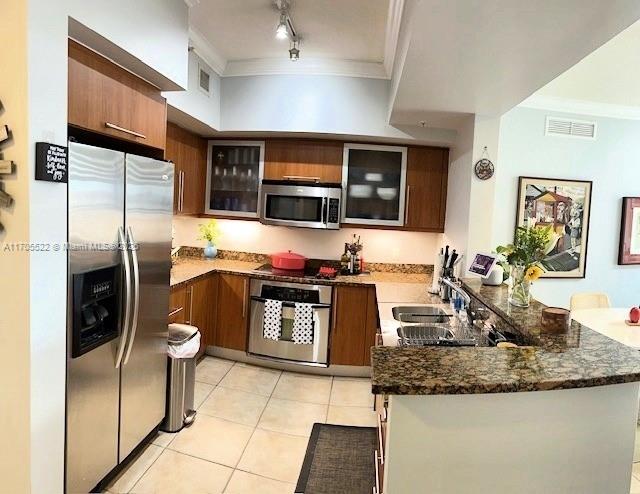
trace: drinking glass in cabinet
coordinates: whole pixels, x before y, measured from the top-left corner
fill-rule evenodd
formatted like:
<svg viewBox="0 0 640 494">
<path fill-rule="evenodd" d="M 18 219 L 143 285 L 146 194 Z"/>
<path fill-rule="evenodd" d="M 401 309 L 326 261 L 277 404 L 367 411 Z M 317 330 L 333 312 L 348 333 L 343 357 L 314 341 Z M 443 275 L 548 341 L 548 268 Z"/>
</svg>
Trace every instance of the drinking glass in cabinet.
<svg viewBox="0 0 640 494">
<path fill-rule="evenodd" d="M 207 193 L 205 209 L 207 213 L 228 216 L 241 216 L 254 217 L 258 216 L 259 198 L 259 185 L 263 174 L 264 158 L 264 141 L 209 141 L 209 159 L 207 173 Z"/>
</svg>

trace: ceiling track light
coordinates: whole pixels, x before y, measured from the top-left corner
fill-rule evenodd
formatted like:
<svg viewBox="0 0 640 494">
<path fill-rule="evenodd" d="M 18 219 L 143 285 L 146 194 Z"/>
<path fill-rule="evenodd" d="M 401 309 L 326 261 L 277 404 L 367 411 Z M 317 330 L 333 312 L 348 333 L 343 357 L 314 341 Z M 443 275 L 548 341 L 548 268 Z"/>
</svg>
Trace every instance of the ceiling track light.
<svg viewBox="0 0 640 494">
<path fill-rule="evenodd" d="M 289 50 L 289 54 L 290 60 L 294 62 L 299 60 L 300 53 L 299 46 L 299 40 L 294 40 L 292 43 L 291 47 Z"/>
<path fill-rule="evenodd" d="M 279 19 L 275 35 L 277 39 L 289 39 L 290 43 L 289 56 L 291 61 L 297 61 L 300 55 L 300 51 L 299 47 L 301 39 L 294 27 L 292 19 L 289 12 L 290 6 L 290 0 L 275 0 L 274 3 L 279 12 Z"/>
</svg>

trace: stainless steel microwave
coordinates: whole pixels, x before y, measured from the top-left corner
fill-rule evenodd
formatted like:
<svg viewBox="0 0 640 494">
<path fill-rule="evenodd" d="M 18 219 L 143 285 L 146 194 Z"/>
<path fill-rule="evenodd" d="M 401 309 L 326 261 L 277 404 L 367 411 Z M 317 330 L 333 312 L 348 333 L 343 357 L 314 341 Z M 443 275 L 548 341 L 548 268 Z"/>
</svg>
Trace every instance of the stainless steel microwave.
<svg viewBox="0 0 640 494">
<path fill-rule="evenodd" d="M 340 225 L 341 199 L 342 189 L 340 184 L 319 183 L 306 181 L 276 180 L 263 180 L 261 190 L 260 213 L 260 221 L 265 224 L 322 229 L 339 229 Z"/>
</svg>

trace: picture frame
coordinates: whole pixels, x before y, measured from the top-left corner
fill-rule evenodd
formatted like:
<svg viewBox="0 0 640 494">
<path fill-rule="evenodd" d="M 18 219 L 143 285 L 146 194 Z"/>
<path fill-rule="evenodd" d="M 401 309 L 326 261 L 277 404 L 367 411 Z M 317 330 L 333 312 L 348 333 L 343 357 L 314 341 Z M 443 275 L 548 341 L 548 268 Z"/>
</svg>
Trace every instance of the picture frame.
<svg viewBox="0 0 640 494">
<path fill-rule="evenodd" d="M 619 250 L 618 265 L 627 265 L 640 264 L 640 197 L 623 197 L 622 202 L 622 207 Z"/>
<path fill-rule="evenodd" d="M 518 202 L 516 220 L 516 226 L 552 226 L 554 246 L 541 263 L 545 271 L 542 278 L 585 278 L 586 268 L 592 185 L 592 181 L 531 177 L 519 177 Z"/>
</svg>

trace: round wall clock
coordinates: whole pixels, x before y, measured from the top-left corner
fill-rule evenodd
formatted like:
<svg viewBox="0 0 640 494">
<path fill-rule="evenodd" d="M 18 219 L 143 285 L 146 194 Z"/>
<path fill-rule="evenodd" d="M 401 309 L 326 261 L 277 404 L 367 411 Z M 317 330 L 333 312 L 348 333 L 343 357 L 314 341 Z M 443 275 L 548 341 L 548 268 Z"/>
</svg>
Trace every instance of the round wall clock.
<svg viewBox="0 0 640 494">
<path fill-rule="evenodd" d="M 486 180 L 492 177 L 494 173 L 494 165 L 490 160 L 486 158 L 482 158 L 476 162 L 474 169 L 476 177 L 481 180 Z"/>
</svg>

